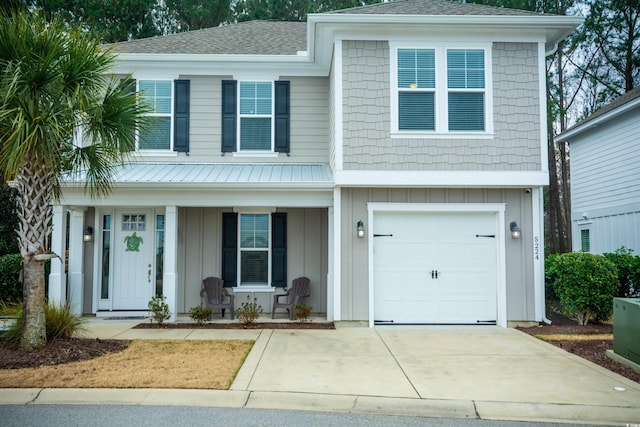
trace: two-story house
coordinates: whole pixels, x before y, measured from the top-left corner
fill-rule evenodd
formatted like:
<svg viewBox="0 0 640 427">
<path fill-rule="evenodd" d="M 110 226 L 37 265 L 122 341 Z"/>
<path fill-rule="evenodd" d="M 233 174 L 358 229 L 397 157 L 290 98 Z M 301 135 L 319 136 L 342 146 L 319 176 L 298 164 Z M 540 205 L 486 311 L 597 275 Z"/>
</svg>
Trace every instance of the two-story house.
<svg viewBox="0 0 640 427">
<path fill-rule="evenodd" d="M 545 57 L 582 19 L 437 0 L 400 0 L 334 12 L 309 15 L 308 22 L 255 21 L 110 45 L 119 55 L 116 74 L 133 73 L 137 88 L 152 107 L 152 131 L 139 135 L 137 149 L 128 163 L 117 171 L 114 192 L 104 199 L 93 200 L 83 191 L 81 178 L 67 183 L 59 205 L 55 206 L 53 245 L 58 254 L 68 248 L 68 268 L 56 260 L 51 269 L 49 297 L 54 300 L 70 299 L 75 311 L 105 316 L 146 313 L 147 303 L 156 292 L 165 294 L 173 316 L 199 304 L 202 278 L 219 275 L 236 295 L 236 306 L 252 296 L 269 312 L 274 295 L 299 275 L 311 278 L 311 293 L 306 302 L 329 320 L 363 320 L 369 323 L 423 324 L 507 323 L 544 320 L 542 189 L 548 182 L 546 139 Z"/>
</svg>

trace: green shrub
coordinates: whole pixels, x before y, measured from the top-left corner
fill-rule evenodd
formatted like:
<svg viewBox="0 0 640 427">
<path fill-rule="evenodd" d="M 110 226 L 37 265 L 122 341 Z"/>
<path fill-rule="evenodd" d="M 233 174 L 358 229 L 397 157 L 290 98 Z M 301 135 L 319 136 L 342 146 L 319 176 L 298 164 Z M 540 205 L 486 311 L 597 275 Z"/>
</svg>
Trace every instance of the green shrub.
<svg viewBox="0 0 640 427">
<path fill-rule="evenodd" d="M 79 315 L 71 313 L 71 309 L 68 303 L 62 304 L 45 304 L 46 337 L 49 342 L 58 339 L 68 339 L 85 330 L 86 326 L 86 319 Z M 0 313 L 5 314 L 16 315 L 18 318 L 11 328 L 5 332 L 4 338 L 8 341 L 17 343 L 20 339 L 22 323 L 22 303 L 16 303 L 14 304 L 4 304 L 0 305 Z"/>
<path fill-rule="evenodd" d="M 157 295 L 152 297 L 148 304 L 148 308 L 151 315 L 150 320 L 152 324 L 154 320 L 161 325 L 165 322 L 163 321 L 170 318 L 170 313 L 168 305 L 166 302 L 166 297 L 163 295 Z"/>
<path fill-rule="evenodd" d="M 46 330 L 47 340 L 64 339 L 70 338 L 77 333 L 85 330 L 86 326 L 86 319 L 71 312 L 70 304 L 66 303 L 61 305 L 57 304 L 49 304 L 45 305 Z"/>
<path fill-rule="evenodd" d="M 557 298 L 561 313 L 583 325 L 587 324 L 589 320 L 605 320 L 610 318 L 612 311 L 613 301 L 618 285 L 618 279 L 615 265 L 604 256 L 580 252 L 560 254 L 551 263 L 550 275 L 553 279 L 553 293 Z"/>
<path fill-rule="evenodd" d="M 212 312 L 211 307 L 205 307 L 200 305 L 195 307 L 190 308 L 189 312 L 190 318 L 197 322 L 200 326 L 210 319 Z"/>
<path fill-rule="evenodd" d="M 311 313 L 312 309 L 312 307 L 306 304 L 297 304 L 293 307 L 294 311 L 294 315 L 295 319 L 301 322 L 303 322 L 307 321 Z"/>
<path fill-rule="evenodd" d="M 257 298 L 254 298 L 252 303 L 248 294 L 247 296 L 247 302 L 241 304 L 241 307 L 235 310 L 235 315 L 238 319 L 238 320 L 246 325 L 254 322 L 263 313 L 263 309 L 261 305 L 257 303 Z"/>
<path fill-rule="evenodd" d="M 619 286 L 615 296 L 629 298 L 640 297 L 640 256 L 633 256 L 633 250 L 622 247 L 613 253 L 607 253 L 603 254 L 606 258 L 615 264 L 618 274 Z"/>
<path fill-rule="evenodd" d="M 550 254 L 545 259 L 545 295 L 547 308 L 553 311 L 559 311 L 559 300 L 555 290 L 555 283 L 557 275 L 557 261 L 560 254 Z"/>
<path fill-rule="evenodd" d="M 0 256 L 0 301 L 9 302 L 17 302 L 22 301 L 23 291 L 22 284 L 20 279 L 22 268 L 22 258 L 20 254 L 10 254 L 6 255 Z"/>
</svg>

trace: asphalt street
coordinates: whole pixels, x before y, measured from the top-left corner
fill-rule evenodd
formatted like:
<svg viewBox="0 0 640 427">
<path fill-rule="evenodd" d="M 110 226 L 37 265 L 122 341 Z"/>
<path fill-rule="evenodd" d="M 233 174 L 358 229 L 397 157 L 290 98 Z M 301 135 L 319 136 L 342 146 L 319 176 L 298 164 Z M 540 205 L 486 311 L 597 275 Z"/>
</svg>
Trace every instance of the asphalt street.
<svg viewBox="0 0 640 427">
<path fill-rule="evenodd" d="M 352 426 L 385 427 L 405 426 L 438 427 L 564 427 L 568 424 L 485 420 L 473 419 L 452 419 L 332 412 L 322 412 L 258 409 L 218 408 L 214 407 L 112 405 L 0 405 L 0 424 L 6 427 L 63 427 L 80 426 L 105 427 L 133 426 L 142 427 L 214 426 L 265 427 L 299 426 L 312 427 L 347 427 Z M 572 423 L 572 427 L 581 426 Z"/>
</svg>

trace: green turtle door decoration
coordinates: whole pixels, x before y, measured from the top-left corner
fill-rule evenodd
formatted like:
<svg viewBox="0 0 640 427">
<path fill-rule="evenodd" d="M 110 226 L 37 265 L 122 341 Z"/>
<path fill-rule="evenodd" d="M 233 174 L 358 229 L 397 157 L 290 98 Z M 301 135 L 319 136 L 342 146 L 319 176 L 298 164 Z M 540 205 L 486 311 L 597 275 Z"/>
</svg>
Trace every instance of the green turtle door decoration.
<svg viewBox="0 0 640 427">
<path fill-rule="evenodd" d="M 133 234 L 124 238 L 124 242 L 126 246 L 126 251 L 137 252 L 139 252 L 139 247 L 142 242 L 143 244 L 143 238 L 139 236 L 136 235 L 136 232 L 133 232 Z"/>
</svg>

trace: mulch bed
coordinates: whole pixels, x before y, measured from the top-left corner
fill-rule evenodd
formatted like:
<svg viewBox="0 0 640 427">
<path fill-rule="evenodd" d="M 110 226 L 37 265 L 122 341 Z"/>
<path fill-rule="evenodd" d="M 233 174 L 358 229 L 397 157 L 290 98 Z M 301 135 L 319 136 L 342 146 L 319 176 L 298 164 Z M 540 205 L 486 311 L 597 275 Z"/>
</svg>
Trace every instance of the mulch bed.
<svg viewBox="0 0 640 427">
<path fill-rule="evenodd" d="M 32 368 L 55 365 L 78 361 L 89 360 L 107 354 L 124 350 L 129 346 L 129 341 L 123 340 L 115 340 L 85 339 L 73 338 L 71 339 L 60 339 L 49 341 L 44 347 L 31 351 L 27 351 L 21 350 L 17 344 L 4 343 L 0 344 L 0 369 L 9 369 Z"/>
<path fill-rule="evenodd" d="M 613 340 L 593 339 L 595 340 L 584 339 L 586 340 L 546 341 L 567 351 L 592 362 L 629 379 L 640 383 L 640 373 L 635 372 L 633 369 L 611 359 L 606 354 L 606 350 L 613 350 Z M 613 325 L 606 323 L 592 323 L 583 326 L 572 320 L 557 314 L 553 313 L 548 316 L 552 322 L 551 325 L 543 324 L 543 325 L 526 328 L 517 327 L 521 331 L 531 335 L 542 335 L 571 334 L 580 335 L 613 334 Z"/>
<path fill-rule="evenodd" d="M 209 322 L 204 324 L 190 323 L 172 323 L 164 324 L 152 323 L 141 323 L 133 327 L 133 329 L 317 329 L 335 329 L 334 322 L 257 322 L 246 324 L 240 322 L 226 323 Z"/>
</svg>

